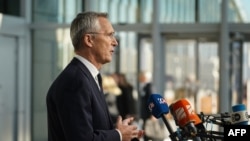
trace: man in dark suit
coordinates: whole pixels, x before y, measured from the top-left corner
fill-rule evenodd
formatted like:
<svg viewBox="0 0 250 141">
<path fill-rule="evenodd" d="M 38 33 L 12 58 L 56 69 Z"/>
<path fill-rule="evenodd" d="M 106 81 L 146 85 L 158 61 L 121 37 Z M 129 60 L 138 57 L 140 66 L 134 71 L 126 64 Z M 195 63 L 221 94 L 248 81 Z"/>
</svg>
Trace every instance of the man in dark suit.
<svg viewBox="0 0 250 141">
<path fill-rule="evenodd" d="M 115 125 L 113 125 L 105 100 L 101 85 L 97 78 L 102 65 L 111 61 L 114 50 L 118 44 L 114 36 L 114 30 L 108 19 L 107 13 L 87 12 L 78 14 L 71 24 L 70 30 L 70 34 L 74 48 L 75 56 L 62 72 L 59 75 L 52 84 L 48 91 L 46 100 L 48 119 L 48 140 L 51 141 L 129 141 L 132 139 L 141 137 L 143 131 L 139 131 L 135 125 L 131 125 L 133 118 L 122 119 L 120 115 Z"/>
</svg>

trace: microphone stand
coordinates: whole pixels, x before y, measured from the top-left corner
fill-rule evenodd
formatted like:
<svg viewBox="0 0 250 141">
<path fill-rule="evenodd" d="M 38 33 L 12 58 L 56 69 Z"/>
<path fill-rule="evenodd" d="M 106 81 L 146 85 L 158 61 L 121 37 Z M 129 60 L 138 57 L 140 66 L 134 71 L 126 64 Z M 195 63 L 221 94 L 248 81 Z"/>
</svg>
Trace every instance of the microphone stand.
<svg viewBox="0 0 250 141">
<path fill-rule="evenodd" d="M 170 137 L 172 141 L 180 141 L 180 138 L 179 138 L 177 133 L 173 131 L 173 130 L 169 123 L 164 114 L 161 115 L 163 121 L 167 128 L 170 134 L 169 137 Z"/>
</svg>

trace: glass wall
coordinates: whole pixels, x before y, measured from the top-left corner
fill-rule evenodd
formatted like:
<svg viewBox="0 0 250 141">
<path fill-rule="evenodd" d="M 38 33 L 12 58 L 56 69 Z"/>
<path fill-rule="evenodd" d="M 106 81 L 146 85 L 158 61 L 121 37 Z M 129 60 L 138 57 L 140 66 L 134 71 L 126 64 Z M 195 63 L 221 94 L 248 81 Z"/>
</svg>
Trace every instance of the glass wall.
<svg viewBox="0 0 250 141">
<path fill-rule="evenodd" d="M 82 0 L 70 0 L 72 1 L 64 0 L 34 0 L 33 3 L 33 9 L 32 11 L 33 15 L 32 15 L 34 24 L 35 23 L 70 23 L 77 13 L 82 11 L 82 7 L 85 5 L 82 2 Z"/>
<path fill-rule="evenodd" d="M 229 16 L 229 21 L 233 23 L 250 23 L 250 8 L 249 10 L 248 5 L 250 5 L 250 1 L 246 0 L 229 0 L 228 12 Z"/>
<path fill-rule="evenodd" d="M 198 13 L 196 14 L 200 15 L 198 17 L 198 22 L 205 23 L 219 23 L 221 18 L 221 0 L 212 0 L 208 1 L 204 0 L 200 0 L 196 2 L 198 2 L 198 10 L 197 8 Z"/>
<path fill-rule="evenodd" d="M 199 103 L 200 99 L 199 96 L 200 94 L 204 95 L 208 95 L 212 93 L 218 93 L 218 73 L 219 69 L 218 62 L 218 42 L 204 42 L 194 39 L 170 39 L 172 40 L 167 40 L 165 45 L 166 49 L 166 56 L 165 60 L 166 64 L 166 76 L 165 80 L 166 84 L 165 96 L 167 100 L 172 102 L 179 99 L 183 98 L 187 98 L 191 101 L 197 112 L 205 111 L 201 108 L 203 103 Z M 217 107 L 212 107 L 214 108 L 213 112 L 217 112 Z M 173 94 L 168 92 L 171 90 L 175 93 Z M 209 109 L 212 110 L 212 108 Z"/>
<path fill-rule="evenodd" d="M 168 40 L 166 43 L 166 61 L 165 59 L 166 64 L 166 68 L 167 76 L 168 76 L 175 79 L 175 85 L 176 87 L 180 87 L 183 86 L 185 80 L 191 77 L 195 77 L 195 57 L 196 59 L 195 52 L 195 43 L 197 43 L 193 40 Z"/>
<path fill-rule="evenodd" d="M 196 21 L 195 12 L 196 9 L 195 0 L 161 0 L 160 3 L 160 19 L 159 17 L 160 23 L 193 23 Z"/>
</svg>

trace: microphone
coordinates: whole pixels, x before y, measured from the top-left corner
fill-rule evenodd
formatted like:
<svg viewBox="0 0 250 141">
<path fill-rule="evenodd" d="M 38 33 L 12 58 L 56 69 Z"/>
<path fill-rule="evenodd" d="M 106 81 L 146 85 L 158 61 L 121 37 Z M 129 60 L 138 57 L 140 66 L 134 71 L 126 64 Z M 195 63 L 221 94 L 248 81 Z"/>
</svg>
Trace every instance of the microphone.
<svg viewBox="0 0 250 141">
<path fill-rule="evenodd" d="M 148 100 L 148 108 L 149 110 L 156 119 L 157 117 L 157 119 L 161 117 L 167 128 L 170 134 L 170 136 L 168 136 L 172 139 L 171 140 L 175 141 L 179 141 L 180 139 L 177 134 L 177 133 L 174 132 L 167 119 L 165 116 L 165 115 L 169 113 L 169 108 L 167 104 L 165 99 L 159 94 L 151 94 Z"/>
<path fill-rule="evenodd" d="M 198 131 L 200 133 L 205 134 L 205 128 L 201 120 L 197 114 L 195 113 L 187 99 L 183 99 L 176 101 L 177 102 L 171 104 L 169 108 L 170 108 L 170 113 L 172 114 L 176 124 L 178 126 L 182 129 L 184 130 L 185 134 L 186 134 L 194 139 L 198 141 L 202 140 L 200 139 L 202 138 L 198 137 L 197 136 Z"/>
<path fill-rule="evenodd" d="M 248 125 L 248 119 L 249 121 L 248 113 L 246 109 L 246 106 L 243 104 L 239 104 L 232 106 L 232 110 L 233 112 L 231 114 L 231 123 L 235 125 Z"/>
</svg>

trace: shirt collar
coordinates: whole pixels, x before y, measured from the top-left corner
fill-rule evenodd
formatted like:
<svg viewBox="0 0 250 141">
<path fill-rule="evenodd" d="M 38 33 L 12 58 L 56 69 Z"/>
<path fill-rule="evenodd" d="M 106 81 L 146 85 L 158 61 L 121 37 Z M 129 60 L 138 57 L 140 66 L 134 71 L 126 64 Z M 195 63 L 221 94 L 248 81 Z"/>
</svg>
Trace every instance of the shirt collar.
<svg viewBox="0 0 250 141">
<path fill-rule="evenodd" d="M 88 69 L 93 77 L 93 78 L 97 79 L 96 78 L 99 72 L 98 70 L 93 64 L 83 57 L 79 55 L 75 54 L 75 57 L 83 63 Z"/>
</svg>

